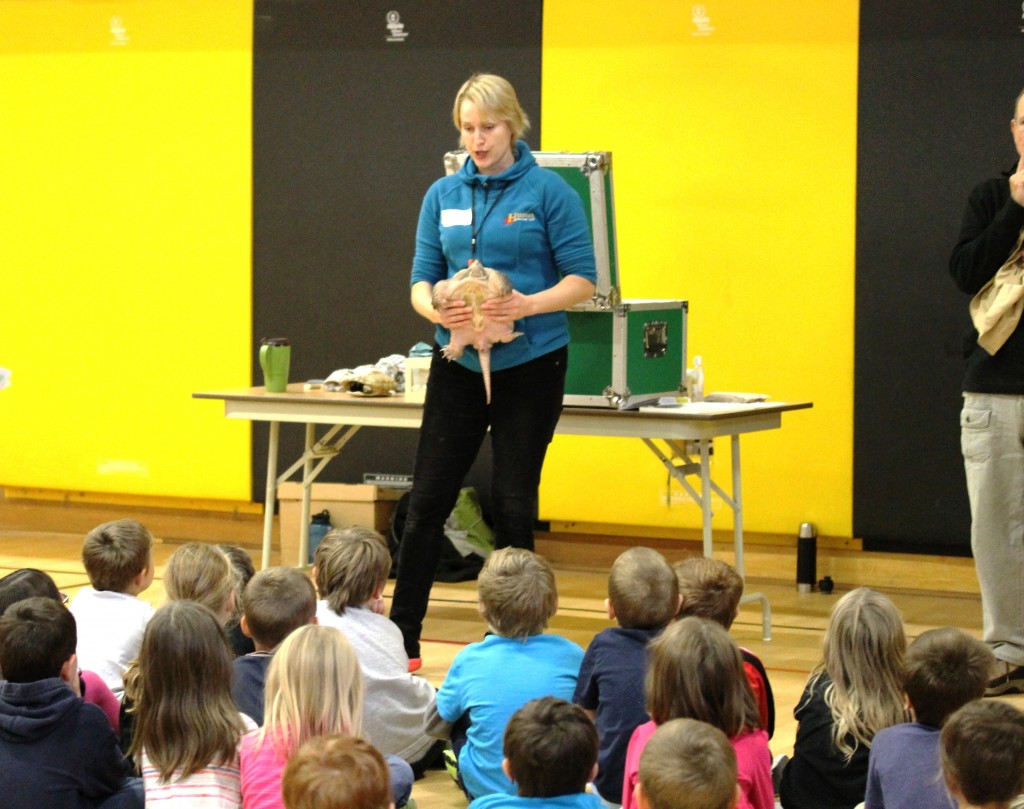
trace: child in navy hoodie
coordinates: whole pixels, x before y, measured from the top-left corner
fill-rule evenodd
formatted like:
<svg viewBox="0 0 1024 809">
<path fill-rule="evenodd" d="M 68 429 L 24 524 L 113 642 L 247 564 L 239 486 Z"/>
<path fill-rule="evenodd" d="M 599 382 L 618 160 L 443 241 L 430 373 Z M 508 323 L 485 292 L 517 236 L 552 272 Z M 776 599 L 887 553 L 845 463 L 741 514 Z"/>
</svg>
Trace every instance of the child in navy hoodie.
<svg viewBox="0 0 1024 809">
<path fill-rule="evenodd" d="M 120 751 L 117 739 L 101 709 L 80 699 L 76 650 L 77 634 L 74 616 L 64 607 L 50 598 L 34 597 L 15 603 L 0 618 L 0 670 L 5 678 L 0 681 L 0 770 L 3 774 L 3 804 L 6 809 L 97 807 L 127 809 L 143 808 L 142 784 L 126 779 L 130 768 Z"/>
</svg>

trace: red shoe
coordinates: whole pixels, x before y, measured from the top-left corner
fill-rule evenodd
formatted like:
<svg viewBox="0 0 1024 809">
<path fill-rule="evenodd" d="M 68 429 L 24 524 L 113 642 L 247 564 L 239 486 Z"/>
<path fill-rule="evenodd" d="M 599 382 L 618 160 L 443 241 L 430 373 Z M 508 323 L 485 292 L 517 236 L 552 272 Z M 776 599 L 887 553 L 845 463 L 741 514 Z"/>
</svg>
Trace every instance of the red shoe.
<svg viewBox="0 0 1024 809">
<path fill-rule="evenodd" d="M 408 671 L 411 673 L 418 671 L 422 666 L 422 657 L 417 657 L 415 658 L 410 658 L 408 665 Z"/>
</svg>

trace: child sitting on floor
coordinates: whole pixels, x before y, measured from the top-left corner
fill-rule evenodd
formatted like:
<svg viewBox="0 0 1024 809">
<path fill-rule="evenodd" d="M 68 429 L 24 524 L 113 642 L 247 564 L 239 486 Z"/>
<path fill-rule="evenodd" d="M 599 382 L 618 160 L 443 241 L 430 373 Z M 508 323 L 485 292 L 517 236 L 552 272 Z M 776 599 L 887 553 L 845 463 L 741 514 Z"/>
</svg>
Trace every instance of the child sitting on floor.
<svg viewBox="0 0 1024 809">
<path fill-rule="evenodd" d="M 264 717 L 266 675 L 276 649 L 290 633 L 301 626 L 316 622 L 316 597 L 312 582 L 300 569 L 287 567 L 271 567 L 256 573 L 247 584 L 242 597 L 243 608 L 240 626 L 245 635 L 253 640 L 256 651 L 233 659 L 232 696 L 239 710 L 253 719 L 257 725 L 262 725 Z"/>
<path fill-rule="evenodd" d="M 192 600 L 172 601 L 157 610 L 146 629 L 138 660 L 126 678 L 126 695 L 135 704 L 131 752 L 144 776 L 146 803 L 166 807 L 224 809 L 241 806 L 238 746 L 243 733 L 257 726 L 238 711 L 230 696 L 232 654 L 219 618 L 209 608 Z"/>
<path fill-rule="evenodd" d="M 743 580 L 734 568 L 720 560 L 703 556 L 691 556 L 673 565 L 679 583 L 680 599 L 679 618 L 692 615 L 716 621 L 728 631 L 737 617 L 744 586 Z M 768 675 L 760 659 L 751 651 L 740 646 L 745 671 L 757 704 L 762 728 L 767 732 L 769 739 L 774 735 L 775 715 L 774 699 Z"/>
<path fill-rule="evenodd" d="M 864 587 L 846 593 L 833 607 L 823 643 L 823 657 L 810 676 L 794 714 L 798 724 L 793 756 L 781 773 L 780 796 L 783 809 L 851 809 L 865 799 L 870 744 L 878 730 L 907 721 L 903 692 L 903 664 L 906 644 L 901 616 L 890 598 Z"/>
<path fill-rule="evenodd" d="M 674 719 L 660 725 L 648 741 L 640 758 L 635 796 L 638 809 L 735 809 L 739 795 L 736 753 L 723 732 L 707 723 L 691 719 Z"/>
<path fill-rule="evenodd" d="M 340 629 L 356 651 L 363 674 L 365 689 L 363 727 L 367 739 L 383 753 L 396 755 L 410 763 L 417 776 L 440 757 L 445 746 L 424 731 L 425 718 L 433 711 L 436 691 L 425 679 L 409 673 L 409 663 L 400 630 L 383 612 L 382 596 L 392 562 L 387 544 L 379 533 L 359 525 L 330 531 L 319 544 L 314 555 L 313 576 L 321 597 L 317 605 L 317 620 L 321 625 Z"/>
<path fill-rule="evenodd" d="M 646 678 L 647 705 L 652 721 L 637 728 L 630 741 L 627 753 L 622 801 L 623 809 L 634 809 L 640 756 L 646 744 L 658 726 L 672 719 L 689 718 L 706 722 L 721 730 L 728 738 L 736 753 L 739 809 L 774 809 L 774 793 L 771 775 L 771 760 L 766 732 L 761 728 L 751 689 L 745 675 L 739 649 L 722 626 L 715 622 L 691 616 L 672 623 L 650 646 L 651 657 Z"/>
<path fill-rule="evenodd" d="M 599 766 L 593 785 L 607 805 L 617 805 L 621 799 L 626 749 L 633 731 L 648 719 L 645 706 L 644 685 L 647 645 L 675 615 L 680 602 L 676 575 L 663 556 L 652 549 L 638 547 L 627 550 L 616 559 L 610 571 L 606 604 L 610 619 L 617 621 L 618 625 L 602 630 L 591 642 L 584 656 L 573 700 L 594 715 L 600 739 Z"/>
<path fill-rule="evenodd" d="M 388 809 L 393 806 L 388 765 L 380 752 L 363 739 L 341 735 L 315 737 L 306 741 L 290 759 L 284 771 L 282 790 L 285 809 Z"/>
<path fill-rule="evenodd" d="M 102 806 L 105 800 L 124 809 L 143 809 L 142 782 L 126 780 L 130 767 L 121 753 L 114 732 L 99 707 L 82 701 L 78 692 L 77 641 L 75 618 L 65 607 L 48 597 L 33 597 L 13 603 L 0 618 L 0 665 L 5 679 L 0 680 L 0 772 L 2 776 L 2 805 L 7 809 L 35 809 L 39 807 Z"/>
<path fill-rule="evenodd" d="M 296 630 L 287 637 L 274 655 L 267 676 L 267 700 L 263 727 L 243 737 L 240 754 L 243 802 L 246 809 L 279 809 L 282 805 L 282 779 L 287 763 L 305 741 L 316 736 L 343 734 L 353 736 L 361 735 L 363 708 L 363 679 L 356 653 L 340 631 L 327 627 L 308 624 Z M 413 780 L 412 770 L 406 762 L 394 756 L 387 756 L 396 806 L 405 806 L 410 796 Z"/>
<path fill-rule="evenodd" d="M 1024 713 L 1007 702 L 993 700 L 978 701 L 967 704 L 951 716 L 941 732 L 940 743 L 942 769 L 946 783 L 961 809 L 1009 809 L 1024 789 Z"/>
<path fill-rule="evenodd" d="M 944 627 L 923 632 L 908 648 L 905 663 L 904 688 L 913 721 L 880 730 L 873 740 L 869 758 L 865 809 L 956 809 L 955 802 L 946 789 L 940 776 L 939 734 L 948 716 L 968 702 L 983 697 L 994 660 L 992 653 L 986 644 L 953 627 Z"/>
<path fill-rule="evenodd" d="M 592 780 L 597 769 L 598 735 L 596 727 L 584 710 L 561 699 L 546 696 L 529 702 L 513 715 L 504 731 L 503 748 L 504 753 L 503 770 L 517 788 L 517 796 L 495 793 L 476 799 L 470 809 L 599 809 L 602 805 L 598 797 L 586 791 L 588 781 Z"/>
<path fill-rule="evenodd" d="M 584 653 L 579 646 L 562 637 L 542 632 L 557 609 L 557 590 L 554 574 L 549 564 L 534 552 L 508 547 L 491 553 L 478 579 L 479 609 L 490 633 L 481 641 L 469 645 L 457 654 L 436 697 L 437 722 L 431 722 L 431 731 L 443 736 L 451 734 L 453 751 L 457 761 L 457 780 L 471 799 L 494 793 L 516 794 L 515 786 L 503 771 L 502 735 L 511 716 L 529 700 L 544 696 L 571 699 Z"/>
<path fill-rule="evenodd" d="M 78 624 L 78 661 L 83 668 L 97 673 L 119 699 L 123 693 L 123 677 L 129 665 L 137 656 L 145 627 L 155 610 L 152 606 L 138 597 L 153 582 L 152 536 L 149 530 L 135 520 L 123 519 L 101 524 L 88 534 L 83 543 L 82 560 L 91 585 L 83 587 L 71 602 L 69 607 Z"/>
</svg>

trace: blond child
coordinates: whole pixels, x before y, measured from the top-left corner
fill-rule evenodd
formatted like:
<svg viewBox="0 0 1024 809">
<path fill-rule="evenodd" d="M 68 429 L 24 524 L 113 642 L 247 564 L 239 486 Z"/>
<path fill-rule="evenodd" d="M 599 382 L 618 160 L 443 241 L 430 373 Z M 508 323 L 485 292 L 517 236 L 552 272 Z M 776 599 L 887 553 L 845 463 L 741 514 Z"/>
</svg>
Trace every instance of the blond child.
<svg viewBox="0 0 1024 809">
<path fill-rule="evenodd" d="M 743 579 L 733 567 L 720 560 L 703 556 L 692 556 L 675 563 L 673 567 L 679 583 L 680 603 L 678 617 L 695 616 L 716 621 L 728 631 L 737 617 L 744 588 Z M 761 660 L 750 650 L 740 647 L 745 671 L 757 704 L 762 726 L 770 740 L 774 734 L 775 718 L 774 698 L 767 672 Z"/>
<path fill-rule="evenodd" d="M 739 797 L 736 753 L 723 732 L 707 723 L 681 717 L 664 723 L 654 732 L 641 754 L 635 796 L 638 809 L 735 809 Z"/>
<path fill-rule="evenodd" d="M 197 602 L 207 607 L 216 615 L 222 626 L 227 626 L 235 612 L 236 590 L 236 577 L 230 559 L 220 547 L 192 541 L 183 545 L 174 551 L 168 559 L 164 572 L 164 584 L 168 601 L 189 600 Z"/>
<path fill-rule="evenodd" d="M 740 651 L 723 627 L 715 622 L 691 616 L 672 623 L 650 646 L 651 657 L 646 676 L 647 707 L 652 721 L 638 727 L 631 738 L 627 752 L 622 800 L 623 809 L 635 809 L 635 792 L 641 754 L 657 727 L 672 719 L 688 718 L 706 722 L 721 730 L 728 738 L 736 754 L 739 809 L 774 809 L 774 793 L 770 769 L 771 759 L 766 732 L 762 729 L 753 696 L 744 672 Z"/>
<path fill-rule="evenodd" d="M 646 646 L 674 618 L 680 602 L 676 575 L 663 556 L 652 549 L 637 546 L 622 553 L 613 563 L 609 577 L 606 604 L 609 618 L 619 625 L 602 630 L 593 638 L 584 656 L 573 700 L 594 716 L 600 738 L 599 767 L 594 782 L 595 789 L 607 804 L 617 805 L 621 799 L 626 750 L 633 731 L 648 719 L 644 704 L 644 675 L 646 668 Z"/>
<path fill-rule="evenodd" d="M 912 721 L 880 730 L 874 737 L 869 757 L 865 809 L 955 809 L 955 803 L 940 778 L 939 734 L 949 715 L 970 701 L 983 697 L 995 658 L 986 644 L 952 626 L 926 631 L 909 645 L 905 661 L 904 686 Z"/>
<path fill-rule="evenodd" d="M 129 665 L 137 657 L 145 628 L 153 613 L 153 607 L 138 597 L 153 582 L 152 536 L 147 528 L 135 520 L 123 519 L 105 523 L 93 529 L 83 541 L 82 560 L 91 584 L 77 593 L 69 607 L 78 624 L 78 660 L 82 667 L 97 674 L 119 699 L 124 694 L 123 679 Z"/>
<path fill-rule="evenodd" d="M 946 783 L 961 809 L 1008 809 L 1019 804 L 1018 797 L 1024 789 L 1024 713 L 1007 702 L 988 700 L 968 703 L 949 718 L 941 732 L 941 764 Z"/>
<path fill-rule="evenodd" d="M 478 579 L 479 610 L 491 634 L 458 652 L 436 697 L 437 722 L 431 728 L 440 735 L 451 735 L 453 751 L 457 760 L 457 781 L 471 799 L 494 793 L 515 794 L 515 786 L 503 771 L 502 735 L 511 716 L 530 700 L 549 695 L 568 700 L 573 694 L 584 650 L 561 636 L 542 633 L 557 609 L 557 590 L 554 574 L 549 564 L 537 554 L 519 548 L 504 548 L 491 553 Z"/>
<path fill-rule="evenodd" d="M 780 796 L 783 809 L 851 809 L 864 800 L 870 747 L 875 733 L 907 720 L 903 692 L 903 667 L 906 644 L 901 616 L 890 598 L 867 588 L 858 588 L 841 597 L 833 607 L 824 638 L 822 659 L 813 670 L 794 713 L 798 725 L 793 756 L 781 775 Z"/>
<path fill-rule="evenodd" d="M 365 740 L 343 735 L 317 737 L 307 740 L 291 758 L 284 772 L 282 790 L 285 809 L 388 809 L 393 806 L 388 766 L 382 754 Z"/>
<path fill-rule="evenodd" d="M 146 629 L 137 665 L 128 676 L 126 694 L 134 702 L 134 732 L 130 752 L 139 765 L 145 785 L 146 803 L 167 807 L 223 809 L 241 806 L 238 748 L 242 734 L 256 725 L 236 709 L 230 694 L 232 656 L 219 617 L 200 603 L 185 600 L 169 602 L 157 610 Z"/>
<path fill-rule="evenodd" d="M 282 809 L 282 776 L 287 763 L 305 741 L 313 737 L 339 734 L 358 736 L 362 733 L 363 680 L 356 653 L 343 634 L 332 628 L 308 624 L 292 632 L 279 647 L 268 670 L 264 725 L 243 737 L 240 754 L 243 806 L 247 809 Z M 400 759 L 389 755 L 392 791 L 399 808 L 408 801 L 413 780 L 412 768 Z"/>
<path fill-rule="evenodd" d="M 441 757 L 444 744 L 426 733 L 424 721 L 433 710 L 436 690 L 427 680 L 409 673 L 409 663 L 400 630 L 383 612 L 382 596 L 392 562 L 387 544 L 379 533 L 359 525 L 330 531 L 317 547 L 314 557 L 313 576 L 321 598 L 317 605 L 317 619 L 320 624 L 340 630 L 355 649 L 363 674 L 365 690 L 363 727 L 366 738 L 383 753 L 395 755 L 410 763 L 417 775 Z"/>
<path fill-rule="evenodd" d="M 288 567 L 270 567 L 257 573 L 250 579 L 243 592 L 240 628 L 254 643 L 255 651 L 236 658 L 233 662 L 232 696 L 238 709 L 252 718 L 257 725 L 263 725 L 266 675 L 275 650 L 292 631 L 304 625 L 316 622 L 316 595 L 312 581 L 300 570 Z"/>
</svg>

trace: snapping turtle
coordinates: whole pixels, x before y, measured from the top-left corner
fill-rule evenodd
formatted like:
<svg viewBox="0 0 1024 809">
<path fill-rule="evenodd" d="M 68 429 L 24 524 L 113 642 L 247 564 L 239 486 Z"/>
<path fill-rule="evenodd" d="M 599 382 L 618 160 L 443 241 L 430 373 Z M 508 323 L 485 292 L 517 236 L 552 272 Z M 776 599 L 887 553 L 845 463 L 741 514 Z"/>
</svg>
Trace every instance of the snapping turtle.
<svg viewBox="0 0 1024 809">
<path fill-rule="evenodd" d="M 473 309 L 472 320 L 468 325 L 452 330 L 449 344 L 441 351 L 447 360 L 451 360 L 462 356 L 465 347 L 472 346 L 478 351 L 486 392 L 487 402 L 491 402 L 490 369 L 490 349 L 493 344 L 510 342 L 522 334 L 513 330 L 511 324 L 492 321 L 483 314 L 480 307 L 486 300 L 506 297 L 514 291 L 509 279 L 500 271 L 484 267 L 479 261 L 474 259 L 466 269 L 460 271 L 449 279 L 438 282 L 433 288 L 432 303 L 435 309 L 440 309 L 445 301 L 463 301 Z"/>
</svg>

